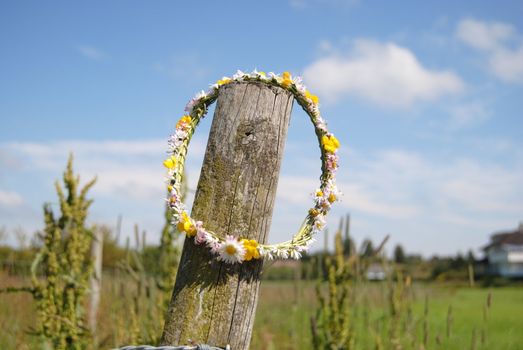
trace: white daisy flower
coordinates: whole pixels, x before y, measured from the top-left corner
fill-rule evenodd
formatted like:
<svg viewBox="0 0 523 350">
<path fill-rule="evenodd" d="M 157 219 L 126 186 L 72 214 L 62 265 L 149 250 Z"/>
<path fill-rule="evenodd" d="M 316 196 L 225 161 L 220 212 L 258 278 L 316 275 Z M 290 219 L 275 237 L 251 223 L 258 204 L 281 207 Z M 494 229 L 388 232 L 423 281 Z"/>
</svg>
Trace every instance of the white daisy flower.
<svg viewBox="0 0 523 350">
<path fill-rule="evenodd" d="M 242 80 L 244 75 L 246 74 L 240 70 L 236 70 L 238 71 L 232 76 L 233 80 L 237 80 L 240 81 Z"/>
<path fill-rule="evenodd" d="M 304 84 L 303 85 L 303 80 L 300 76 L 296 76 L 293 81 L 295 86 L 298 91 L 299 92 L 303 95 L 305 95 L 306 88 Z"/>
<path fill-rule="evenodd" d="M 217 251 L 219 255 L 217 260 L 223 261 L 230 264 L 239 263 L 243 261 L 245 254 L 245 249 L 243 245 L 235 238 L 237 237 L 227 235 L 225 241 L 219 245 Z"/>
<path fill-rule="evenodd" d="M 174 154 L 178 149 L 179 147 L 183 142 L 183 138 L 179 133 L 178 134 L 179 130 L 176 130 L 175 133 L 170 136 L 168 142 L 168 147 L 170 151 L 170 152 Z"/>
<path fill-rule="evenodd" d="M 276 254 L 276 250 L 268 250 L 270 251 L 266 251 L 266 256 L 269 261 L 271 261 L 275 259 Z"/>
<path fill-rule="evenodd" d="M 187 104 L 184 110 L 189 114 L 192 114 L 193 108 L 196 102 L 194 99 L 191 99 Z"/>
<path fill-rule="evenodd" d="M 277 256 L 281 259 L 288 259 L 289 255 L 287 250 L 278 250 L 277 252 Z"/>
<path fill-rule="evenodd" d="M 300 251 L 297 250 L 299 249 L 292 249 L 294 250 L 290 250 L 290 257 L 293 259 L 298 260 L 300 259 L 302 255 Z"/>
<path fill-rule="evenodd" d="M 259 245 L 258 247 L 258 251 L 261 257 L 265 257 L 266 256 L 266 252 L 264 248 L 263 247 Z"/>
<path fill-rule="evenodd" d="M 205 93 L 206 97 L 208 97 L 214 94 L 215 93 L 215 89 L 212 87 L 210 87 Z"/>
<path fill-rule="evenodd" d="M 195 100 L 199 100 L 206 97 L 207 95 L 205 91 L 203 90 L 202 90 L 196 94 L 194 98 Z"/>
<path fill-rule="evenodd" d="M 206 92 L 202 90 L 193 97 L 187 104 L 185 108 L 185 111 L 189 114 L 191 114 L 195 105 L 200 101 L 200 99 L 207 97 L 207 96 Z"/>
<path fill-rule="evenodd" d="M 320 214 L 315 217 L 314 225 L 314 229 L 318 231 L 321 231 L 324 227 L 326 223 L 326 220 L 324 215 Z"/>
<path fill-rule="evenodd" d="M 300 245 L 295 247 L 295 249 L 299 252 L 304 252 L 308 251 L 310 242 L 308 241 L 304 244 L 306 245 Z"/>
<path fill-rule="evenodd" d="M 327 132 L 327 126 L 325 121 L 321 116 L 317 116 L 316 121 L 315 123 L 317 128 L 322 131 Z"/>
<path fill-rule="evenodd" d="M 219 254 L 218 249 L 220 248 L 220 244 L 218 240 L 209 234 L 207 232 L 206 239 L 206 243 L 209 248 L 210 248 L 212 253 L 215 254 Z"/>
</svg>

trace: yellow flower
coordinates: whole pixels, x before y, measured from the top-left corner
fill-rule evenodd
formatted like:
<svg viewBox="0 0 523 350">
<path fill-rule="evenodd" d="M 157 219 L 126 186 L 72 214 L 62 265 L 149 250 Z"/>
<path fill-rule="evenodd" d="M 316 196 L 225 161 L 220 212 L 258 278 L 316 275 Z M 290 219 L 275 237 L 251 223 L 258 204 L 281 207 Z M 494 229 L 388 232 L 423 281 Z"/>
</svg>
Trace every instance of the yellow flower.
<svg viewBox="0 0 523 350">
<path fill-rule="evenodd" d="M 173 188 L 173 186 L 172 185 L 168 185 L 167 188 L 167 189 L 169 193 L 172 192 Z"/>
<path fill-rule="evenodd" d="M 227 245 L 225 249 L 225 251 L 230 255 L 232 255 L 236 254 L 237 250 L 235 246 L 233 245 Z"/>
<path fill-rule="evenodd" d="M 282 80 L 281 85 L 284 87 L 288 87 L 293 83 L 291 74 L 287 71 L 282 74 Z"/>
<path fill-rule="evenodd" d="M 337 198 L 335 194 L 331 193 L 330 193 L 328 197 L 328 201 L 331 203 L 335 202 Z"/>
<path fill-rule="evenodd" d="M 327 152 L 334 153 L 339 148 L 340 144 L 338 140 L 334 135 L 330 134 L 331 135 L 324 135 L 321 140 L 321 145 L 322 143 L 323 149 Z"/>
<path fill-rule="evenodd" d="M 309 214 L 314 217 L 320 214 L 320 213 L 317 209 L 313 208 L 312 208 L 309 210 Z"/>
<path fill-rule="evenodd" d="M 217 83 L 219 86 L 224 85 L 231 82 L 232 80 L 229 78 L 225 78 L 218 80 Z"/>
<path fill-rule="evenodd" d="M 172 156 L 171 157 L 165 160 L 164 160 L 163 164 L 166 168 L 171 169 L 175 168 L 177 163 L 176 157 Z"/>
<path fill-rule="evenodd" d="M 318 104 L 319 103 L 319 99 L 318 96 L 312 94 L 307 90 L 305 93 L 306 98 L 312 100 L 312 101 L 314 104 Z"/>
<path fill-rule="evenodd" d="M 185 124 L 187 125 L 191 123 L 192 119 L 189 115 L 185 115 L 177 122 L 176 127 L 177 128 L 179 128 Z"/>
<path fill-rule="evenodd" d="M 241 242 L 243 245 L 245 249 L 245 255 L 244 260 L 249 261 L 253 259 L 259 259 L 260 255 L 258 249 L 258 244 L 256 240 L 252 240 L 242 239 Z"/>
<path fill-rule="evenodd" d="M 196 233 L 196 227 L 192 224 L 191 220 L 187 214 L 186 212 L 182 212 L 182 218 L 179 223 L 178 221 L 177 227 L 180 232 L 186 232 L 186 235 L 190 237 L 194 236 Z"/>
<path fill-rule="evenodd" d="M 258 72 L 259 75 L 263 77 L 267 76 L 266 75 L 266 73 L 262 71 Z"/>
<path fill-rule="evenodd" d="M 319 189 L 316 193 L 316 196 L 319 197 L 323 197 L 323 192 L 320 190 Z"/>
</svg>

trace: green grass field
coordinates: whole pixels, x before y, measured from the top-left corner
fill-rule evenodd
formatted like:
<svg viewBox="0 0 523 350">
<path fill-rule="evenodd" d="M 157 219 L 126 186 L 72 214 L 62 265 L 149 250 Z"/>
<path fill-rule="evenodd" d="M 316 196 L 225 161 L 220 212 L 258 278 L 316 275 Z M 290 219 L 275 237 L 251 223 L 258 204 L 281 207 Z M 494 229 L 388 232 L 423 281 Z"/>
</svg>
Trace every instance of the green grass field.
<svg viewBox="0 0 523 350">
<path fill-rule="evenodd" d="M 427 328 L 427 349 L 472 349 L 472 335 L 476 334 L 475 349 L 515 350 L 523 347 L 523 287 L 509 287 L 489 289 L 445 286 L 434 284 L 415 284 L 412 289 L 412 312 L 413 324 L 417 326 L 408 334 L 408 339 L 397 349 L 421 349 L 407 345 L 411 339 L 422 339 L 425 303 L 426 296 L 428 301 Z M 292 282 L 281 282 L 263 281 L 262 285 L 251 346 L 253 350 L 288 349 L 312 349 L 311 340 L 310 319 L 314 314 L 316 306 L 315 283 L 306 281 Z M 354 325 L 356 332 L 356 349 L 376 349 L 374 329 L 381 329 L 384 333 L 388 332 L 385 321 L 389 318 L 386 283 L 366 283 L 355 288 L 356 296 L 356 305 L 354 309 Z M 36 339 L 27 332 L 34 323 L 33 305 L 30 295 L 26 293 L 0 295 L 0 349 L 39 349 Z M 105 341 L 104 349 L 126 345 L 124 335 L 130 331 L 128 325 L 117 323 L 128 315 L 128 310 L 122 307 L 123 303 L 117 288 L 104 287 L 100 324 L 101 333 L 99 337 Z M 0 276 L 0 285 L 24 284 L 19 280 L 5 276 Z M 452 306 L 452 321 L 450 338 L 446 334 L 448 305 Z M 484 321 L 484 308 L 489 292 L 492 296 L 492 303 L 487 316 L 487 321 Z M 152 315 L 141 315 L 145 318 Z"/>
<path fill-rule="evenodd" d="M 412 337 L 422 337 L 421 331 L 426 297 L 428 297 L 428 336 L 427 349 L 472 349 L 473 331 L 476 335 L 476 349 L 491 349 L 510 350 L 523 349 L 523 287 L 510 287 L 489 289 L 441 286 L 433 284 L 414 286 L 414 301 L 412 309 L 412 316 L 419 324 L 418 330 L 413 332 Z M 312 283 L 300 282 L 298 288 L 291 282 L 263 282 L 251 349 L 311 349 L 310 317 L 314 314 L 316 305 L 314 287 Z M 355 312 L 360 314 L 356 316 L 356 341 L 357 349 L 375 349 L 375 344 L 369 331 L 365 326 L 362 315 L 367 311 L 369 323 L 377 322 L 387 317 L 389 311 L 386 306 L 386 285 L 379 283 L 358 287 L 359 291 L 369 297 L 365 302 L 365 298 L 358 298 L 363 305 L 356 307 Z M 452 306 L 452 321 L 450 338 L 446 334 L 448 305 Z M 492 303 L 485 323 L 484 318 L 484 308 L 489 293 L 492 293 Z M 482 344 L 482 331 L 484 331 L 484 339 Z"/>
</svg>

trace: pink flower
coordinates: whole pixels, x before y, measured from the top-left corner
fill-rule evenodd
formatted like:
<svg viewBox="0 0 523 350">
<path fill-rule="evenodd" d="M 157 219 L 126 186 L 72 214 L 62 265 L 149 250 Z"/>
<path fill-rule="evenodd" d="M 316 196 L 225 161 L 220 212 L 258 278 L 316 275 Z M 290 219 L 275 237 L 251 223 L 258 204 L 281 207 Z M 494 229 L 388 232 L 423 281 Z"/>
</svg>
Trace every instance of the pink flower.
<svg viewBox="0 0 523 350">
<path fill-rule="evenodd" d="M 202 221 L 197 221 L 195 222 L 196 232 L 195 243 L 199 245 L 205 243 L 207 240 L 207 234 L 204 228 L 203 229 L 203 225 Z"/>
</svg>

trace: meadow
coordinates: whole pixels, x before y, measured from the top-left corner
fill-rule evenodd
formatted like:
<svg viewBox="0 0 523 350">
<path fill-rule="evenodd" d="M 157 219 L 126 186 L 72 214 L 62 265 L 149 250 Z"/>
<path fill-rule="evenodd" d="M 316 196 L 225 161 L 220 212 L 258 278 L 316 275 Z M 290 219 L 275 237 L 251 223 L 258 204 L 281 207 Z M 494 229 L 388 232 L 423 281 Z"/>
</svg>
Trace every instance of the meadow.
<svg viewBox="0 0 523 350">
<path fill-rule="evenodd" d="M 520 349 L 523 342 L 523 316 L 523 289 L 519 287 L 509 287 L 490 289 L 452 286 L 433 283 L 424 284 L 420 283 L 413 286 L 412 319 L 416 326 L 412 330 L 411 338 L 423 338 L 423 325 L 426 300 L 428 305 L 427 321 L 428 329 L 427 349 Z M 267 282 L 263 283 L 251 349 L 312 349 L 311 340 L 310 318 L 314 315 L 316 307 L 315 291 L 312 282 L 300 282 L 299 287 L 290 282 Z M 377 349 L 372 323 L 382 323 L 391 317 L 388 302 L 388 289 L 385 282 L 356 286 L 357 301 L 353 311 L 354 324 L 356 331 L 355 349 Z M 490 292 L 492 303 L 486 312 L 486 303 Z M 450 325 L 447 321 L 449 306 L 452 310 Z M 420 349 L 418 348 L 400 346 L 401 349 Z M 451 328 L 447 338 L 447 326 Z M 386 329 L 381 330 L 386 333 Z"/>
<path fill-rule="evenodd" d="M 391 316 L 390 302 L 391 282 L 359 282 L 352 285 L 351 326 L 354 330 L 354 349 L 520 349 L 523 342 L 523 289 L 518 286 L 488 289 L 436 283 L 414 283 L 403 298 L 409 300 L 403 312 L 397 320 Z M 317 311 L 316 282 L 303 280 L 285 281 L 266 281 L 262 282 L 253 336 L 250 348 L 254 350 L 287 349 L 313 349 L 310 320 Z M 149 338 L 156 333 L 161 333 L 161 304 L 155 296 L 155 288 L 139 293 L 134 282 L 127 276 L 107 275 L 104 280 L 97 338 L 100 350 L 125 345 Z M 0 294 L 0 349 L 39 349 L 41 344 L 30 332 L 35 325 L 35 309 L 31 296 L 27 293 Z M 29 280 L 0 274 L 0 285 L 26 285 Z M 402 341 L 394 346 L 387 342 L 391 335 L 391 326 L 396 321 L 401 329 Z M 323 283 L 319 290 L 327 288 Z"/>
</svg>

